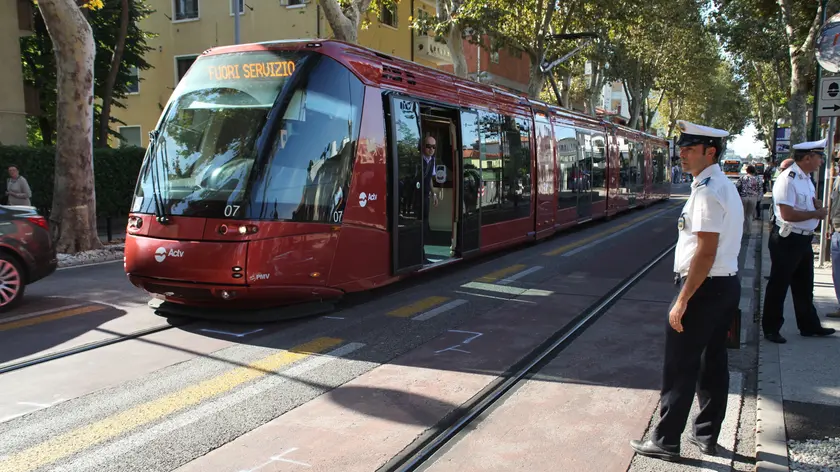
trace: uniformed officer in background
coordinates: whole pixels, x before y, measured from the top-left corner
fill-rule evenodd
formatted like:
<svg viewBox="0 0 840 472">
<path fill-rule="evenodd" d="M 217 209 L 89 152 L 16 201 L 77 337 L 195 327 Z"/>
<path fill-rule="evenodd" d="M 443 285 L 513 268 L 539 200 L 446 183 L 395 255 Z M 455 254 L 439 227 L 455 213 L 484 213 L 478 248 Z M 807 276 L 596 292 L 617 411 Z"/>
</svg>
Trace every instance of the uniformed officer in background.
<svg viewBox="0 0 840 472">
<path fill-rule="evenodd" d="M 683 170 L 695 176 L 690 195 L 678 220 L 678 237 L 674 266 L 679 278 L 680 291 L 670 311 L 665 342 L 665 355 L 660 402 L 660 420 L 647 441 L 631 440 L 631 446 L 641 455 L 676 461 L 680 456 L 680 438 L 687 422 L 695 392 L 701 405 L 689 440 L 706 454 L 714 454 L 726 410 L 729 384 L 728 358 L 726 345 L 728 332 L 740 299 L 740 283 L 737 273 L 744 218 L 743 206 L 736 188 L 723 172 L 718 164 L 728 132 L 679 120 L 678 125 L 682 132 L 678 143 Z"/>
<path fill-rule="evenodd" d="M 780 174 L 773 187 L 773 196 L 775 223 L 770 229 L 769 246 L 771 269 L 764 301 L 762 326 L 765 339 L 777 343 L 785 343 L 786 339 L 779 334 L 784 321 L 783 310 L 788 288 L 791 290 L 797 326 L 802 336 L 826 336 L 834 333 L 835 329 L 822 327 L 813 302 L 814 268 L 812 241 L 815 229 L 828 212 L 816 197 L 816 191 L 809 174 L 820 169 L 824 158 L 825 139 L 819 141 L 805 142 L 793 146 L 794 163 Z"/>
</svg>

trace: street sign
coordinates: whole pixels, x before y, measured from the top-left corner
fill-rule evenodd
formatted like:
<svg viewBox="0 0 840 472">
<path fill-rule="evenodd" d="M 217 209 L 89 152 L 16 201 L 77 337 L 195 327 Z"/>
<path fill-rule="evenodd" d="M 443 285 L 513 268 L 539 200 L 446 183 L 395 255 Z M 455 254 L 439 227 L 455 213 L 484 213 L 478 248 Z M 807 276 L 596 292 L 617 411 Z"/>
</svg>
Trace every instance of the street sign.
<svg viewBox="0 0 840 472">
<path fill-rule="evenodd" d="M 818 104 L 817 116 L 822 117 L 832 117 L 840 116 L 840 77 L 825 77 L 821 79 Z"/>
</svg>

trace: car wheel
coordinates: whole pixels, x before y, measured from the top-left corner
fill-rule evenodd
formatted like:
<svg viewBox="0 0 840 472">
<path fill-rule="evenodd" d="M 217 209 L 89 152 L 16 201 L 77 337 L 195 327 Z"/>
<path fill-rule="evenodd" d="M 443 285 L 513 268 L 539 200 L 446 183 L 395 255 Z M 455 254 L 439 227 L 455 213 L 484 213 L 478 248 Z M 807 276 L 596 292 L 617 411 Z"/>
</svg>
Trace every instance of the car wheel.
<svg viewBox="0 0 840 472">
<path fill-rule="evenodd" d="M 18 264 L 12 257 L 4 254 L 0 254 L 0 311 L 4 311 L 10 309 L 19 303 L 23 297 L 25 289 L 25 283 L 22 273 Z"/>
</svg>

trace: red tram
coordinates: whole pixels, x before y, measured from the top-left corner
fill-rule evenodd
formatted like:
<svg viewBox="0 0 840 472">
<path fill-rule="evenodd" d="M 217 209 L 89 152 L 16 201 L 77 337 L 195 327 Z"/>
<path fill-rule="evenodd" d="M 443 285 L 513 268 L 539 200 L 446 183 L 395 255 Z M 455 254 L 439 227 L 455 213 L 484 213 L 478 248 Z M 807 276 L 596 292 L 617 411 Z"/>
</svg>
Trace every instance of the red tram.
<svg viewBox="0 0 840 472">
<path fill-rule="evenodd" d="M 362 291 L 389 284 L 411 275 L 477 255 L 549 236 L 562 229 L 670 197 L 668 144 L 666 140 L 535 101 L 502 89 L 465 80 L 449 74 L 354 45 L 333 41 L 283 41 L 213 48 L 200 55 L 174 91 L 151 138 L 130 211 L 125 249 L 125 271 L 133 284 L 173 304 L 213 307 L 264 307 L 336 299 L 349 292 Z M 423 143 L 429 136 L 435 139 L 433 191 L 440 196 L 436 206 L 423 198 Z"/>
</svg>

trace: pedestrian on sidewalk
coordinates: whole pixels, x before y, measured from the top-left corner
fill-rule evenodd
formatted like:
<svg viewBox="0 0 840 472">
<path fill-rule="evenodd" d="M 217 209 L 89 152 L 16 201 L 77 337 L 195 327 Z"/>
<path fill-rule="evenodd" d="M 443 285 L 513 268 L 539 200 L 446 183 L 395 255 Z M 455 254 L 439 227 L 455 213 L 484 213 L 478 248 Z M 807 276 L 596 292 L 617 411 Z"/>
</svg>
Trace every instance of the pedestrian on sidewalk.
<svg viewBox="0 0 840 472">
<path fill-rule="evenodd" d="M 27 181 L 24 177 L 20 175 L 18 167 L 12 163 L 7 169 L 9 176 L 6 183 L 6 194 L 8 205 L 32 206 L 30 200 L 32 193 Z"/>
<path fill-rule="evenodd" d="M 678 142 L 683 170 L 695 177 L 689 197 L 678 220 L 678 240 L 675 254 L 674 269 L 678 276 L 680 291 L 670 311 L 666 328 L 664 365 L 660 401 L 660 419 L 647 441 L 631 440 L 632 448 L 641 455 L 673 461 L 679 460 L 681 436 L 687 422 L 696 391 L 701 411 L 695 420 L 689 440 L 706 454 L 714 454 L 725 414 L 729 387 L 728 355 L 726 345 L 728 332 L 740 299 L 740 282 L 737 274 L 744 216 L 743 208 L 737 191 L 720 168 L 719 160 L 724 150 L 724 139 L 728 132 L 679 120 L 678 125 L 682 132 Z"/>
<path fill-rule="evenodd" d="M 838 169 L 836 163 L 831 166 L 831 171 L 833 179 L 832 191 L 830 197 L 830 211 L 829 218 L 831 231 L 828 232 L 830 243 L 830 254 L 832 269 L 832 275 L 835 294 L 839 305 L 840 303 L 840 231 L 840 200 L 840 178 L 838 178 Z M 830 318 L 840 318 L 840 311 L 829 313 L 825 315 Z"/>
<path fill-rule="evenodd" d="M 749 165 L 746 169 L 746 175 L 741 176 L 736 184 L 743 206 L 744 211 L 743 234 L 751 234 L 751 217 L 755 212 L 756 205 L 761 196 L 761 185 L 756 174 L 755 166 Z M 752 219 L 758 219 L 757 217 L 753 217 Z"/>
<path fill-rule="evenodd" d="M 813 301 L 814 270 L 812 242 L 815 228 L 828 213 L 816 196 L 816 190 L 808 174 L 821 168 L 824 156 L 825 139 L 818 141 L 800 143 L 793 146 L 794 164 L 780 174 L 773 187 L 775 222 L 771 229 L 768 243 L 771 261 L 770 276 L 766 287 L 762 321 L 762 327 L 765 339 L 775 343 L 785 343 L 786 339 L 779 333 L 784 321 L 783 315 L 784 303 L 789 287 L 792 295 L 797 326 L 802 336 L 826 336 L 834 333 L 835 329 L 822 327 Z"/>
</svg>

